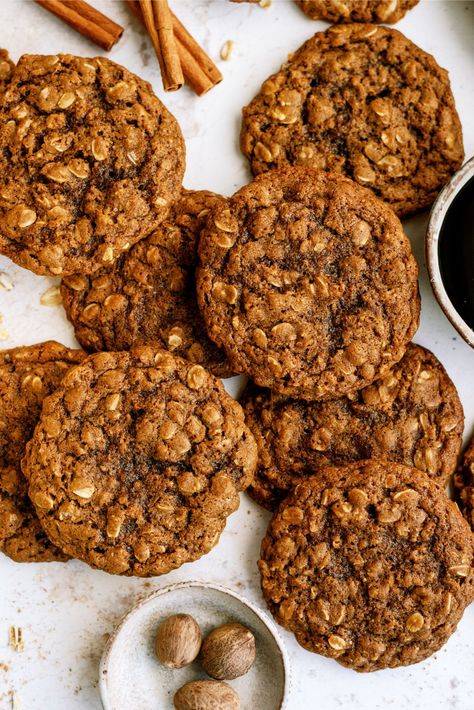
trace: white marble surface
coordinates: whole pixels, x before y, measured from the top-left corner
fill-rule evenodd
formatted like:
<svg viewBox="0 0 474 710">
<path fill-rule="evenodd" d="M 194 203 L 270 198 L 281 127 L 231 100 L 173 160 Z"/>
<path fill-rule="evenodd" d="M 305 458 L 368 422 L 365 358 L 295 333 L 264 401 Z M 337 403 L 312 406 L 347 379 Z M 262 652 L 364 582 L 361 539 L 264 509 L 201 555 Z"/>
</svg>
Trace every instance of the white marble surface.
<svg viewBox="0 0 474 710">
<path fill-rule="evenodd" d="M 146 580 L 117 578 L 92 570 L 77 561 L 66 564 L 17 565 L 3 556 L 0 560 L 0 710 L 12 707 L 12 692 L 18 707 L 28 710 L 94 710 L 100 708 L 97 681 L 98 662 L 105 639 L 125 611 L 142 594 L 175 581 L 198 579 L 226 584 L 262 605 L 256 568 L 259 546 L 269 516 L 243 495 L 240 510 L 232 516 L 217 548 L 204 558 L 161 578 Z M 230 62 L 219 62 L 226 80 L 206 96 L 198 99 L 187 90 L 163 97 L 158 69 L 151 46 L 120 1 L 92 0 L 93 4 L 127 27 L 123 38 L 109 56 L 148 79 L 180 121 L 187 144 L 186 187 L 207 188 L 229 194 L 249 179 L 248 167 L 238 148 L 240 109 L 255 93 L 264 79 L 313 32 L 325 26 L 307 19 L 290 0 L 274 0 L 271 9 L 230 3 L 226 0 L 172 0 L 172 6 L 211 55 L 216 58 L 225 40 L 235 40 L 235 52 Z M 454 708 L 468 710 L 474 707 L 474 604 L 466 613 L 454 637 L 431 659 L 414 667 L 360 676 L 331 661 L 301 650 L 290 635 L 283 632 L 294 670 L 290 710 L 310 709 L 339 710 L 405 709 L 416 710 Z M 474 2 L 423 0 L 396 26 L 421 47 L 433 53 L 441 65 L 448 69 L 464 130 L 466 157 L 474 154 Z M 14 283 L 13 291 L 0 290 L 1 335 L 4 348 L 55 338 L 70 346 L 75 342 L 61 308 L 40 306 L 39 297 L 52 282 L 16 267 L 5 258 L 0 258 L 0 270 L 8 273 Z M 423 303 L 422 324 L 414 340 L 431 348 L 442 360 L 459 389 L 466 411 L 466 439 L 474 428 L 474 353 L 450 326 L 431 295 L 423 262 L 423 241 L 427 216 L 422 214 L 405 223 L 420 264 Z M 96 54 L 96 48 L 29 0 L 2 0 L 0 4 L 0 45 L 8 48 L 15 60 L 24 52 L 47 53 L 66 51 L 87 56 Z M 22 626 L 26 648 L 20 655 L 8 647 L 8 629 L 12 625 Z M 235 380 L 230 385 L 234 394 L 239 387 Z"/>
</svg>

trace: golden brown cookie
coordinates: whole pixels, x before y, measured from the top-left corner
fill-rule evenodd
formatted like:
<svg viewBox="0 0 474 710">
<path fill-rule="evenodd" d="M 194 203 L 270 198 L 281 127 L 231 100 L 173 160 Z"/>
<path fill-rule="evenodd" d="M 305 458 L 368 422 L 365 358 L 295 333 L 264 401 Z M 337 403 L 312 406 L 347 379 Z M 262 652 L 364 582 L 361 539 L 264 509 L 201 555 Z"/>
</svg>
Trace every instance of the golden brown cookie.
<svg viewBox="0 0 474 710">
<path fill-rule="evenodd" d="M 323 20 L 333 23 L 371 22 L 378 23 L 382 22 L 392 24 L 403 18 L 406 12 L 418 4 L 419 0 L 295 0 L 306 15 L 314 20 Z"/>
<path fill-rule="evenodd" d="M 334 399 L 360 389 L 386 373 L 402 356 L 418 325 L 419 305 L 416 262 L 400 223 L 390 208 L 375 198 L 371 192 L 339 175 L 299 168 L 288 168 L 263 174 L 240 190 L 223 205 L 213 209 L 201 234 L 197 283 L 198 299 L 211 339 L 225 350 L 235 372 L 246 374 L 258 384 L 284 394 L 310 400 Z"/>
<path fill-rule="evenodd" d="M 81 362 L 85 355 L 82 351 L 69 349 L 53 341 L 0 352 L 0 550 L 17 562 L 29 562 L 64 561 L 67 557 L 50 542 L 42 528 L 27 494 L 27 483 L 21 471 L 20 463 L 27 443 L 32 436 L 40 415 L 43 400 L 58 387 L 65 373 L 73 366 Z"/>
<path fill-rule="evenodd" d="M 281 70 L 265 81 L 259 93 L 243 111 L 241 146 L 255 174 L 291 164 L 340 172 L 370 189 L 402 216 L 430 206 L 441 188 L 461 165 L 464 156 L 461 125 L 456 110 L 447 72 L 438 66 L 435 59 L 394 29 L 368 24 L 335 25 L 324 32 L 317 33 L 293 54 Z"/>
<path fill-rule="evenodd" d="M 337 466 L 368 458 L 386 459 L 409 465 L 425 471 L 442 485 L 447 484 L 456 467 L 461 444 L 464 419 L 463 410 L 456 388 L 441 364 L 431 352 L 418 345 L 410 344 L 403 358 L 381 379 L 348 397 L 325 402 L 310 402 L 283 397 L 249 383 L 241 400 L 247 423 L 256 440 L 259 452 L 259 462 L 253 483 L 247 491 L 255 501 L 273 510 L 296 484 L 319 468 L 330 465 Z"/>
<path fill-rule="evenodd" d="M 197 260 L 197 244 L 203 223 L 210 208 L 222 202 L 224 198 L 206 191 L 185 191 L 174 204 L 166 221 L 155 231 L 118 258 L 112 266 L 103 268 L 90 275 L 77 274 L 64 278 L 61 287 L 62 300 L 69 320 L 73 323 L 78 341 L 88 350 L 126 350 L 135 345 L 154 343 L 191 361 L 204 366 L 218 376 L 229 377 L 232 372 L 225 355 L 207 336 L 197 304 L 195 289 L 195 268 Z"/>
<path fill-rule="evenodd" d="M 454 478 L 454 483 L 457 502 L 464 516 L 474 532 L 474 438 L 473 436 L 464 453 L 462 462 L 459 467 Z"/>
<path fill-rule="evenodd" d="M 256 464 L 256 443 L 245 425 L 242 408 L 225 391 L 220 381 L 203 368 L 155 348 L 143 346 L 121 353 L 100 353 L 92 355 L 65 377 L 58 391 L 45 401 L 42 414 L 23 463 L 29 482 L 29 493 L 42 524 L 50 537 L 66 553 L 110 573 L 143 576 L 163 574 L 208 552 L 217 542 L 229 515 L 239 507 L 239 492 L 251 483 Z"/>
<path fill-rule="evenodd" d="M 0 108 L 0 251 L 20 265 L 40 274 L 62 275 L 80 272 L 89 273 L 115 260 L 117 256 L 146 235 L 166 217 L 170 203 L 180 189 L 184 168 L 184 142 L 177 122 L 153 93 L 150 85 L 121 66 L 104 58 L 85 58 L 69 55 L 47 56 L 23 55 L 14 69 Z"/>
<path fill-rule="evenodd" d="M 370 671 L 412 664 L 424 660 L 440 648 L 455 630 L 465 608 L 474 599 L 474 538 L 456 506 L 436 483 L 424 473 L 401 464 L 370 460 L 339 468 L 326 468 L 297 486 L 276 511 L 263 541 L 259 565 L 263 594 L 275 619 L 296 636 L 296 640 L 306 649 L 335 659 L 341 664 L 358 671 Z"/>
<path fill-rule="evenodd" d="M 10 58 L 8 51 L 4 49 L 0 49 L 0 92 L 5 88 L 9 81 L 14 67 L 14 64 Z"/>
</svg>

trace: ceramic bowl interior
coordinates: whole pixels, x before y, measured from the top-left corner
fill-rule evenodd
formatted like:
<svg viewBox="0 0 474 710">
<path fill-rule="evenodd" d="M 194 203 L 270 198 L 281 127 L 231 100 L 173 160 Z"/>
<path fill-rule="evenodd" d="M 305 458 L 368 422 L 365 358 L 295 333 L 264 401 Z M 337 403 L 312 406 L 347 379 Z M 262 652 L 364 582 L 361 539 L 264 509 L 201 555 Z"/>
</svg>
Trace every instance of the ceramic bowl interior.
<svg viewBox="0 0 474 710">
<path fill-rule="evenodd" d="M 440 257 L 440 235 L 449 210 L 455 200 L 470 180 L 474 178 L 474 156 L 455 174 L 439 195 L 433 206 L 430 216 L 425 245 L 426 251 L 426 261 L 430 280 L 433 291 L 442 309 L 452 324 L 469 345 L 474 348 L 474 331 L 457 310 L 450 297 L 443 279 Z M 474 263 L 466 267 L 474 274 Z"/>
<path fill-rule="evenodd" d="M 154 653 L 154 640 L 158 624 L 173 613 L 187 613 L 192 615 L 201 626 L 203 637 L 213 628 L 229 621 L 238 621 L 250 629 L 256 638 L 256 661 L 248 673 L 228 683 L 240 694 L 241 710 L 276 710 L 287 708 L 289 689 L 289 668 L 287 654 L 275 625 L 262 611 L 236 593 L 219 586 L 196 582 L 186 582 L 173 585 L 157 591 L 134 606 L 122 621 L 110 639 L 102 657 L 100 669 L 100 689 L 104 710 L 172 710 L 174 693 L 185 683 L 191 680 L 208 678 L 197 662 L 178 670 L 167 669 L 158 662 Z"/>
</svg>

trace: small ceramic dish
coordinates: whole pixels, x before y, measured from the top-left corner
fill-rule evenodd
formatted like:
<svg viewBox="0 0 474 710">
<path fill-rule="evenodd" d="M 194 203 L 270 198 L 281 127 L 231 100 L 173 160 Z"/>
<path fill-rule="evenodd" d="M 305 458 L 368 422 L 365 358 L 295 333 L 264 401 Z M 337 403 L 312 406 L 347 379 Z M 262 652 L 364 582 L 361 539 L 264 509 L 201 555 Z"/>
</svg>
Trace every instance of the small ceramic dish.
<svg viewBox="0 0 474 710">
<path fill-rule="evenodd" d="M 176 613 L 187 613 L 193 616 L 200 625 L 204 637 L 211 629 L 229 621 L 238 621 L 250 629 L 256 638 L 256 661 L 246 675 L 228 682 L 240 696 L 241 710 L 282 710 L 288 707 L 289 681 L 289 659 L 275 624 L 260 610 L 237 593 L 218 585 L 196 582 L 183 582 L 158 590 L 135 605 L 122 621 L 107 643 L 100 663 L 100 690 L 104 710 L 172 710 L 174 693 L 187 681 L 208 678 L 197 662 L 176 671 L 161 666 L 154 653 L 154 641 L 158 625 L 167 617 Z"/>
<path fill-rule="evenodd" d="M 432 289 L 443 311 L 452 324 L 469 345 L 474 348 L 474 156 L 458 171 L 440 193 L 431 210 L 425 243 L 426 261 Z"/>
</svg>

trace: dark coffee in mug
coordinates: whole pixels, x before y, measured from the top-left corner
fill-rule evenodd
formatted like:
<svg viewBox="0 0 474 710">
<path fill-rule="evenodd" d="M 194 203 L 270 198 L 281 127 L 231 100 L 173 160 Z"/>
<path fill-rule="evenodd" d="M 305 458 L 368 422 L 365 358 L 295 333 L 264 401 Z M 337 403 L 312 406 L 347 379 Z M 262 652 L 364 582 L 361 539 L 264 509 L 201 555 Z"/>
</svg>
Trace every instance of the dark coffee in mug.
<svg viewBox="0 0 474 710">
<path fill-rule="evenodd" d="M 474 329 L 474 176 L 462 188 L 456 196 L 449 207 L 442 225 L 438 245 L 438 252 L 441 276 L 447 294 L 456 310 L 470 328 Z"/>
</svg>

